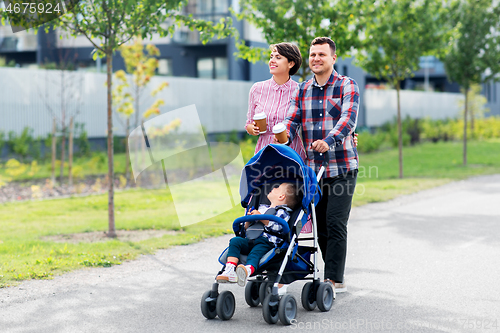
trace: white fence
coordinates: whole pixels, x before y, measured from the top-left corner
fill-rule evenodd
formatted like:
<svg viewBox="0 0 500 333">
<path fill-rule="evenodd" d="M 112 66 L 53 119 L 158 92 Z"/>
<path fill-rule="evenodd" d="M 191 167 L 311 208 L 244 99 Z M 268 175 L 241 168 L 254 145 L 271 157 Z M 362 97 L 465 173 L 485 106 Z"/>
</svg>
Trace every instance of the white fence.
<svg viewBox="0 0 500 333">
<path fill-rule="evenodd" d="M 10 131 L 20 132 L 26 127 L 32 128 L 35 136 L 44 136 L 51 132 L 53 113 L 60 119 L 61 113 L 61 106 L 65 106 L 67 115 L 78 113 L 74 122 L 84 123 L 89 137 L 106 137 L 107 120 L 105 74 L 81 72 L 65 72 L 63 77 L 61 71 L 53 71 L 7 68 L 0 68 L 0 130 L 6 133 Z M 202 124 L 209 133 L 223 132 L 235 130 L 242 131 L 244 127 L 248 105 L 248 96 L 252 83 L 237 81 L 225 81 L 157 76 L 152 79 L 148 89 L 142 95 L 142 112 L 147 109 L 157 97 L 165 99 L 165 105 L 160 108 L 162 113 L 190 105 L 195 104 Z M 124 127 L 115 112 L 113 122 L 115 135 L 125 135 Z M 170 85 L 154 98 L 150 96 L 150 91 L 166 80 Z"/>
<path fill-rule="evenodd" d="M 408 115 L 412 118 L 422 118 L 429 117 L 433 119 L 456 118 L 459 114 L 459 109 L 460 101 L 463 101 L 463 95 L 458 93 L 446 93 L 400 90 L 401 112 L 403 119 Z M 375 126 L 379 126 L 388 121 L 392 121 L 397 114 L 397 95 L 396 90 L 365 89 L 364 96 L 361 96 L 362 102 L 364 102 L 366 115 L 366 125 L 370 127 Z"/>
<path fill-rule="evenodd" d="M 13 131 L 19 133 L 26 127 L 33 128 L 35 136 L 44 136 L 51 132 L 53 114 L 60 118 L 61 106 L 65 106 L 67 115 L 78 113 L 74 122 L 84 123 L 89 137 L 105 137 L 107 125 L 105 73 L 69 72 L 8 68 L 0 68 L 0 131 L 6 132 Z M 246 119 L 248 95 L 252 82 L 226 81 L 157 76 L 151 79 L 150 88 L 142 94 L 142 111 L 146 110 L 154 100 L 150 95 L 150 89 L 156 88 L 161 82 L 167 81 L 170 85 L 157 96 L 165 99 L 165 105 L 160 108 L 162 113 L 195 104 L 202 124 L 209 133 L 226 132 L 234 130 L 243 131 Z M 451 118 L 457 117 L 459 112 L 458 101 L 463 97 L 459 94 L 410 91 L 401 91 L 401 104 L 403 117 L 408 115 L 414 118 L 430 117 L 434 119 Z M 378 126 L 393 119 L 397 112 L 396 90 L 382 90 L 366 89 L 360 99 L 365 107 L 367 126 Z M 124 127 L 118 115 L 114 113 L 114 134 L 125 135 Z"/>
</svg>

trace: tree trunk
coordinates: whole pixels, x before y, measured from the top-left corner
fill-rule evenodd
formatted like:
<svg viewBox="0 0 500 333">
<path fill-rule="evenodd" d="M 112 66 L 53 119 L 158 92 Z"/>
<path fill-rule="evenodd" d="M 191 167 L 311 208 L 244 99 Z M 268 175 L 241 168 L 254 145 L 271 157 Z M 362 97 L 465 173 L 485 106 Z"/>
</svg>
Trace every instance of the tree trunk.
<svg viewBox="0 0 500 333">
<path fill-rule="evenodd" d="M 136 85 L 135 88 L 135 115 L 136 119 L 135 120 L 135 124 L 134 129 L 138 128 L 140 126 L 142 127 L 142 121 L 140 125 L 139 123 L 140 112 L 139 107 L 139 97 L 140 99 L 139 93 L 139 89 Z M 134 140 L 135 142 L 135 151 L 137 152 L 140 149 L 139 144 L 139 140 Z M 135 156 L 135 165 L 138 165 L 138 155 L 136 152 Z M 144 158 L 141 160 L 144 161 Z M 142 133 L 142 128 L 141 130 Z"/>
<path fill-rule="evenodd" d="M 65 151 L 66 129 L 63 124 L 62 132 L 61 149 L 61 156 L 60 175 L 60 184 L 62 187 L 63 181 L 64 164 L 65 158 Z"/>
<path fill-rule="evenodd" d="M 469 88 L 465 88 L 465 102 L 464 119 L 464 123 L 463 142 L 463 165 L 466 166 L 467 164 L 467 128 L 468 108 L 468 94 Z"/>
<path fill-rule="evenodd" d="M 65 80 L 64 71 L 65 70 L 61 69 L 61 124 L 62 134 L 61 151 L 61 155 L 60 178 L 60 184 L 62 187 L 63 181 L 64 164 L 65 158 L 66 131 L 65 114 L 65 106 L 66 108 L 65 101 Z"/>
<path fill-rule="evenodd" d="M 130 161 L 129 148 L 128 141 L 130 129 L 130 118 L 127 118 L 126 123 L 126 130 L 125 145 L 126 151 L 125 170 L 125 177 L 127 181 L 128 183 L 129 181 L 129 171 Z"/>
<path fill-rule="evenodd" d="M 52 161 L 51 168 L 51 181 L 54 186 L 55 182 L 55 171 L 56 151 L 56 131 L 57 129 L 56 120 L 54 117 L 53 121 L 52 140 L 51 153 L 52 153 L 51 157 Z"/>
<path fill-rule="evenodd" d="M 113 53 L 109 48 L 106 55 L 107 69 L 107 122 L 108 126 L 107 131 L 108 164 L 108 218 L 109 230 L 107 236 L 114 238 L 117 236 L 115 231 L 114 210 L 114 175 L 113 134 L 112 111 L 112 59 Z"/>
<path fill-rule="evenodd" d="M 69 186 L 73 185 L 72 169 L 73 159 L 73 117 L 70 118 L 69 133 L 69 148 L 68 146 L 69 153 L 68 160 L 69 158 L 68 165 L 68 180 Z"/>
<path fill-rule="evenodd" d="M 470 125 L 471 131 L 471 135 L 473 135 L 474 131 L 474 116 L 475 118 L 474 111 L 474 105 L 471 105 L 471 107 L 467 109 L 470 114 L 470 120 L 471 124 Z M 474 104 L 474 98 L 472 101 L 472 104 Z M 475 96 L 469 96 L 473 98 Z"/>
<path fill-rule="evenodd" d="M 397 96 L 397 115 L 398 137 L 398 141 L 399 163 L 399 178 L 403 179 L 403 145 L 402 128 L 401 115 L 400 94 L 400 83 L 398 80 L 396 84 Z"/>
</svg>

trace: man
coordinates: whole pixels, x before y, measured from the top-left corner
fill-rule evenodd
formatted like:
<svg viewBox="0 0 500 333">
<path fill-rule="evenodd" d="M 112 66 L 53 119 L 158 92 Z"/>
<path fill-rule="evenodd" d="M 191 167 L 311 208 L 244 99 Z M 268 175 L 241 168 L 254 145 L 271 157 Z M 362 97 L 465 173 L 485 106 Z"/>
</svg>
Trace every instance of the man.
<svg viewBox="0 0 500 333">
<path fill-rule="evenodd" d="M 328 37 L 318 37 L 313 40 L 310 47 L 309 66 L 314 75 L 312 79 L 300 84 L 292 98 L 290 108 L 284 123 L 288 126 L 290 143 L 300 130 L 306 151 L 306 163 L 318 173 L 324 158 L 324 153 L 328 151 L 329 162 L 320 184 L 322 191 L 322 198 L 316 207 L 319 244 L 325 264 L 324 281 L 331 283 L 336 292 L 345 292 L 344 274 L 347 245 L 347 225 L 358 172 L 358 156 L 354 141 L 354 131 L 356 126 L 359 101 L 359 90 L 355 81 L 348 77 L 340 75 L 333 68 L 337 57 L 335 43 Z"/>
</svg>

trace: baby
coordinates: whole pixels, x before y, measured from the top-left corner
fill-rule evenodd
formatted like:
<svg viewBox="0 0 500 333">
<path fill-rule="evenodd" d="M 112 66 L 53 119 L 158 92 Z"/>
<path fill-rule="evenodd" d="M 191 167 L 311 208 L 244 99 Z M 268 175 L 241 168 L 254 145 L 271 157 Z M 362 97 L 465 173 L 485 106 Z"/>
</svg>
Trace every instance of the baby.
<svg viewBox="0 0 500 333">
<path fill-rule="evenodd" d="M 229 282 L 233 283 L 237 282 L 241 286 L 245 286 L 247 279 L 258 267 L 260 259 L 270 250 L 276 246 L 280 245 L 287 236 L 283 232 L 283 227 L 277 222 L 266 220 L 260 220 L 264 226 L 263 233 L 252 241 L 248 238 L 244 238 L 239 236 L 233 237 L 230 241 L 225 269 L 216 279 L 219 283 Z M 247 215 L 256 215 L 265 213 L 271 208 L 275 208 L 267 214 L 272 214 L 282 218 L 286 221 L 290 219 L 290 214 L 298 205 L 299 198 L 296 185 L 289 183 L 282 183 L 281 185 L 275 186 L 267 197 L 272 205 L 260 205 L 258 210 L 250 210 Z M 238 265 L 240 254 L 247 254 L 247 265 Z M 253 223 L 245 222 L 245 231 Z"/>
</svg>

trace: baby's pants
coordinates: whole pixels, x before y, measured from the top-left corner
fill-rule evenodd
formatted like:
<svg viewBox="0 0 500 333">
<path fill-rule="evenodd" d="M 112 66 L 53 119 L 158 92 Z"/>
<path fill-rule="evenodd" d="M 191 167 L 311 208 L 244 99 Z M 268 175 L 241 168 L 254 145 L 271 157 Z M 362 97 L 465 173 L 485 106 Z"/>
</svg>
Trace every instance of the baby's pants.
<svg viewBox="0 0 500 333">
<path fill-rule="evenodd" d="M 252 265 L 256 270 L 259 266 L 259 262 L 262 257 L 270 250 L 274 248 L 274 244 L 270 242 L 266 237 L 261 236 L 253 240 L 253 247 L 250 243 L 249 239 L 240 237 L 233 237 L 230 241 L 227 257 L 233 257 L 240 258 L 240 254 L 248 255 L 247 260 L 247 265 Z"/>
</svg>

